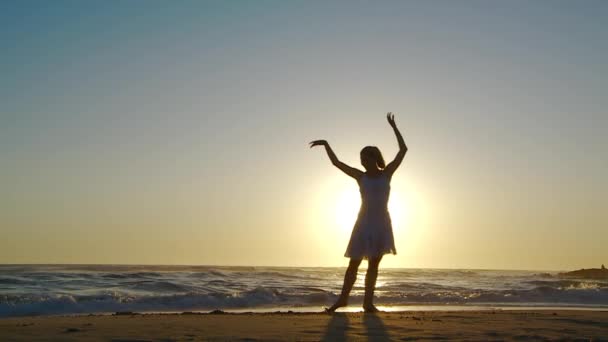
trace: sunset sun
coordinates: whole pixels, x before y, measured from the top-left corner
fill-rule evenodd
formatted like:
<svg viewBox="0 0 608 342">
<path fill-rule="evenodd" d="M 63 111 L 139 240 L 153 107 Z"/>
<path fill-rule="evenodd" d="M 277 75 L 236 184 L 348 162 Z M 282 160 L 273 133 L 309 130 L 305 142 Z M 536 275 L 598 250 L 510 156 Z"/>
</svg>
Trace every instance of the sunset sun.
<svg viewBox="0 0 608 342">
<path fill-rule="evenodd" d="M 337 191 L 334 207 L 334 221 L 336 225 L 341 233 L 350 233 L 354 225 L 360 208 L 361 202 L 359 191 L 354 187 L 347 187 Z M 405 196 L 395 190 L 390 196 L 388 207 L 392 222 L 395 228 L 402 227 L 406 222 L 409 212 L 409 204 Z"/>
</svg>

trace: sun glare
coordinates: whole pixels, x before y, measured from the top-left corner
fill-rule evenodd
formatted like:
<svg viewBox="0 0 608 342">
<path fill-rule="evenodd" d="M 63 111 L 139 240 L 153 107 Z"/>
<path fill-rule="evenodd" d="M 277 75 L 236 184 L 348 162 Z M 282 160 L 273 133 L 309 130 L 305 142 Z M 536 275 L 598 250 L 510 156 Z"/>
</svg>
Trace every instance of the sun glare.
<svg viewBox="0 0 608 342">
<path fill-rule="evenodd" d="M 335 208 L 334 221 L 339 228 L 340 232 L 350 234 L 352 228 L 356 221 L 358 213 L 361 203 L 360 194 L 357 188 L 351 186 L 339 190 L 336 202 L 334 206 Z"/>
<path fill-rule="evenodd" d="M 409 202 L 407 197 L 401 192 L 396 190 L 392 190 L 390 196 L 388 206 L 389 211 L 393 227 L 393 229 L 397 234 L 397 230 L 402 231 L 404 227 L 408 225 L 408 218 L 410 218 L 410 210 L 411 206 Z"/>
<path fill-rule="evenodd" d="M 345 248 L 348 242 L 360 208 L 361 200 L 358 186 L 355 182 L 347 178 L 332 177 L 321 183 L 310 209 L 314 214 L 310 216 L 310 232 L 314 235 L 318 248 L 336 256 L 336 260 L 340 260 L 341 253 L 336 253 L 332 250 Z M 391 192 L 388 207 L 391 218 L 396 243 L 398 251 L 404 252 L 416 247 L 422 237 L 422 231 L 420 226 L 424 215 L 420 195 L 413 184 L 403 184 L 394 180 L 396 184 L 391 184 Z"/>
<path fill-rule="evenodd" d="M 337 190 L 336 201 L 334 204 L 334 221 L 341 231 L 350 233 L 357 217 L 361 203 L 359 190 L 355 187 L 351 186 L 347 186 Z M 390 195 L 388 206 L 393 226 L 400 227 L 405 224 L 408 216 L 409 208 L 407 199 L 398 191 L 392 191 Z"/>
</svg>

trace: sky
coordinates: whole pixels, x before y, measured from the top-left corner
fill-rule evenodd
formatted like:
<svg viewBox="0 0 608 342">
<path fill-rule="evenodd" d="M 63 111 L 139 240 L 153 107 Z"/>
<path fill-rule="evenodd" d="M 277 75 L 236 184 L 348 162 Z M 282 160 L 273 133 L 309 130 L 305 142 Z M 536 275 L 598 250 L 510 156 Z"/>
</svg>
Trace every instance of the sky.
<svg viewBox="0 0 608 342">
<path fill-rule="evenodd" d="M 309 140 L 327 139 L 342 162 L 360 168 L 359 151 L 366 145 L 378 146 L 390 162 L 399 148 L 385 116 L 391 110 L 410 150 L 393 178 L 389 205 L 398 254 L 384 257 L 382 267 L 468 268 L 558 270 L 595 267 L 608 262 L 608 217 L 607 204 L 608 144 L 608 1 L 468 1 L 98 1 L 5 1 L 0 4 L 0 236 L 0 263 L 75 263 L 306 266 L 347 266 L 348 260 L 343 256 L 360 204 L 357 182 L 333 167 L 322 148 L 308 149 Z"/>
</svg>

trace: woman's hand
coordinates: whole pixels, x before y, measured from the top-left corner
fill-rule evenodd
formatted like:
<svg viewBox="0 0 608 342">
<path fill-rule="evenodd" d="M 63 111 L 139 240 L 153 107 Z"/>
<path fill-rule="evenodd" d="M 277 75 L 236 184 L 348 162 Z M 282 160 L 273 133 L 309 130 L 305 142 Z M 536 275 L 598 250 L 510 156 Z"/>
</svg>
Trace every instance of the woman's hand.
<svg viewBox="0 0 608 342">
<path fill-rule="evenodd" d="M 329 143 L 325 140 L 316 140 L 309 143 L 311 148 L 315 146 L 325 146 L 325 147 L 329 146 Z"/>
<path fill-rule="evenodd" d="M 387 120 L 389 123 L 391 127 L 396 128 L 396 122 L 395 124 L 394 114 L 392 112 L 388 112 L 387 115 Z"/>
</svg>

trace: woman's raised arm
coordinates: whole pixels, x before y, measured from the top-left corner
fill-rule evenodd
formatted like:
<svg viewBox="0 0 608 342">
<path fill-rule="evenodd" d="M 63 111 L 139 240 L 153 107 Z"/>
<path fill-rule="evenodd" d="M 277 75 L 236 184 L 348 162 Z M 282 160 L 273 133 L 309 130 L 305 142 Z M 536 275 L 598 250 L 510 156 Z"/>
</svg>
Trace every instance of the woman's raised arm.
<svg viewBox="0 0 608 342">
<path fill-rule="evenodd" d="M 406 153 L 408 149 L 400 132 L 397 127 L 395 122 L 394 115 L 390 111 L 387 115 L 387 120 L 393 129 L 398 141 L 399 146 L 399 150 L 396 156 L 393 161 L 388 164 L 385 169 L 385 172 L 388 172 L 389 176 L 393 174 L 399 166 L 404 158 Z"/>
<path fill-rule="evenodd" d="M 324 146 L 328 156 L 332 164 L 348 175 L 358 180 L 359 180 L 363 173 L 362 171 L 355 168 L 349 166 L 343 162 L 339 161 L 337 157 L 326 140 L 316 140 L 309 143 L 311 148 L 315 146 Z"/>
</svg>

